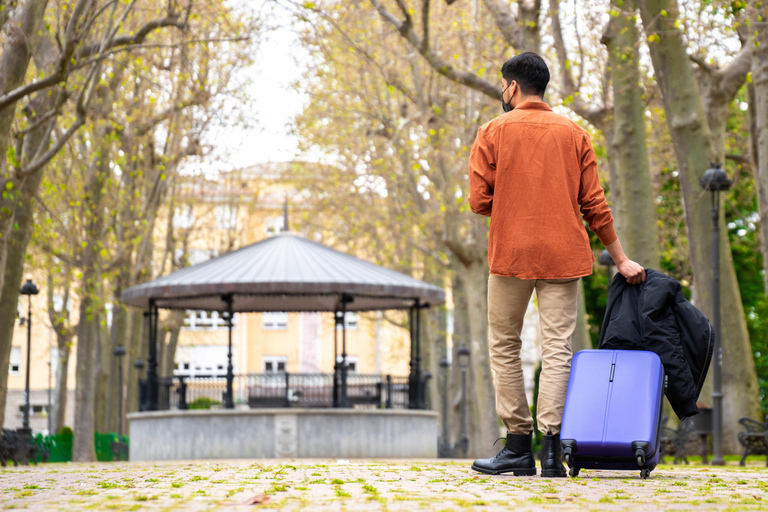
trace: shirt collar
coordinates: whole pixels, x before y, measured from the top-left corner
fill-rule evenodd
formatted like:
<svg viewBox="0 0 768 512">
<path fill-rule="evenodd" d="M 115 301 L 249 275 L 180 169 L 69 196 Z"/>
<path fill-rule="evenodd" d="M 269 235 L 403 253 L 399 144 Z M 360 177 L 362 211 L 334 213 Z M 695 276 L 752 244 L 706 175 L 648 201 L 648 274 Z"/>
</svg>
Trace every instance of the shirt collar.
<svg viewBox="0 0 768 512">
<path fill-rule="evenodd" d="M 515 110 L 521 109 L 525 110 L 553 111 L 552 110 L 549 105 L 543 101 L 535 100 L 527 100 L 515 106 Z"/>
</svg>

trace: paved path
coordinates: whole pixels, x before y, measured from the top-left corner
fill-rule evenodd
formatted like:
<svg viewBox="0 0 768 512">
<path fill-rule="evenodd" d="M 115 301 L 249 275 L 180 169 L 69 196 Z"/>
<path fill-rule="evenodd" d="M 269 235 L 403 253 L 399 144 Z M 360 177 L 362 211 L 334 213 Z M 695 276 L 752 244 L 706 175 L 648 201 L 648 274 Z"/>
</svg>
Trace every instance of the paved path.
<svg viewBox="0 0 768 512">
<path fill-rule="evenodd" d="M 23 508 L 31 510 L 251 510 L 266 508 L 293 510 L 509 510 L 535 510 L 544 508 L 554 510 L 768 510 L 768 469 L 761 465 L 740 467 L 661 466 L 644 482 L 638 473 L 583 471 L 579 479 L 546 479 L 539 477 L 480 476 L 468 469 L 468 461 L 351 461 L 237 460 L 148 463 L 53 464 L 0 469 L 0 509 Z M 244 505 L 248 500 L 263 494 L 269 497 L 268 503 Z"/>
</svg>

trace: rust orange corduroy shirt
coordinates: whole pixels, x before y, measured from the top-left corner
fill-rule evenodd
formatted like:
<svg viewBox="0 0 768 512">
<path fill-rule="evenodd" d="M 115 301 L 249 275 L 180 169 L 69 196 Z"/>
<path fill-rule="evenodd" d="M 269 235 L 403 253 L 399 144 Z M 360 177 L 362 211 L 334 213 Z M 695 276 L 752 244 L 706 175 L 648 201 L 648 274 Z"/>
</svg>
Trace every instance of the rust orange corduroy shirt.
<svg viewBox="0 0 768 512">
<path fill-rule="evenodd" d="M 613 219 L 597 174 L 596 158 L 588 132 L 566 117 L 557 114 L 543 101 L 525 101 L 509 112 L 494 119 L 479 129 L 469 159 L 470 205 L 473 212 L 491 217 L 488 252 L 490 274 L 528 279 L 559 279 L 591 275 L 594 258 L 581 215 L 605 246 L 618 239 L 613 227 Z"/>
</svg>

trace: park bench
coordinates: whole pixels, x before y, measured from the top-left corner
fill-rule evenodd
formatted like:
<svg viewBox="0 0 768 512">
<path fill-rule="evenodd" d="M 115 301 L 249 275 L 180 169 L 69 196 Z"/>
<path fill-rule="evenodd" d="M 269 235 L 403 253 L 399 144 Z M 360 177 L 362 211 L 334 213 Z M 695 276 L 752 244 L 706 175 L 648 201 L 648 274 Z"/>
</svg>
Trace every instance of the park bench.
<svg viewBox="0 0 768 512">
<path fill-rule="evenodd" d="M 48 455 L 47 450 L 41 449 L 33 443 L 31 435 L 29 431 L 22 431 L 6 429 L 0 430 L 0 465 L 5 466 L 12 461 L 17 467 L 19 464 L 28 465 L 29 461 L 46 460 Z"/>
<path fill-rule="evenodd" d="M 708 460 L 707 438 L 712 432 L 712 409 L 702 403 L 698 403 L 700 414 L 687 418 L 680 423 L 677 429 L 672 429 L 666 426 L 668 418 L 663 416 L 661 434 L 662 455 L 674 455 L 673 464 L 677 464 L 680 459 L 688 464 L 688 455 L 701 454 L 702 463 L 706 464 Z"/>
<path fill-rule="evenodd" d="M 738 438 L 740 442 L 745 448 L 744 453 L 740 461 L 740 465 L 744 466 L 746 457 L 751 454 L 761 454 L 768 455 L 768 415 L 763 423 L 745 416 L 738 421 L 747 429 L 738 434 Z M 765 464 L 768 466 L 768 456 Z"/>
</svg>

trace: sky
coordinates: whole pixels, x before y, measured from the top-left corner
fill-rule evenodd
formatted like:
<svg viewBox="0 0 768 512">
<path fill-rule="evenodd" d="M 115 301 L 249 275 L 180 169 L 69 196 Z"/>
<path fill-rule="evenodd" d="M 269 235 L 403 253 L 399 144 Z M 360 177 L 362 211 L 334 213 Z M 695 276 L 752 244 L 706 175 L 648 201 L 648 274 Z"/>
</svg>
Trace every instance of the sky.
<svg viewBox="0 0 768 512">
<path fill-rule="evenodd" d="M 268 4 L 265 11 L 270 29 L 265 34 L 254 60 L 254 65 L 243 72 L 250 81 L 247 93 L 253 102 L 254 123 L 250 129 L 226 128 L 217 130 L 211 137 L 216 140 L 214 152 L 220 163 L 216 166 L 222 170 L 247 167 L 259 163 L 289 161 L 297 155 L 297 139 L 290 134 L 289 124 L 296 115 L 300 113 L 306 101 L 306 95 L 294 89 L 293 84 L 301 79 L 303 67 L 301 63 L 307 54 L 298 41 L 297 35 L 291 24 L 291 16 L 286 9 L 265 0 L 257 0 L 260 5 Z M 233 3 L 249 3 L 255 0 L 237 0 Z"/>
</svg>

